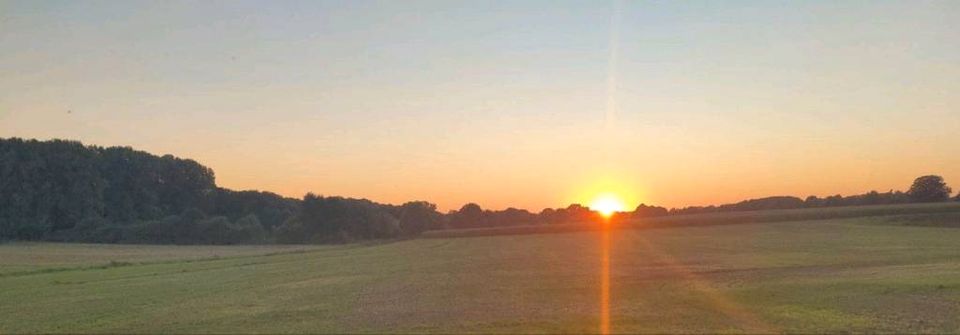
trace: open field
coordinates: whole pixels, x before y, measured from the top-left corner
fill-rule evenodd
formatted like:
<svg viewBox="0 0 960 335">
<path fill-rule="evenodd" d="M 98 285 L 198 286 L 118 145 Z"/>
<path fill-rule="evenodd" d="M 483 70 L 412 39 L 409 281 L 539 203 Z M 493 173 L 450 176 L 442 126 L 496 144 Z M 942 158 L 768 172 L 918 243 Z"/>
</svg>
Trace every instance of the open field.
<svg viewBox="0 0 960 335">
<path fill-rule="evenodd" d="M 46 259 L 69 259 L 70 266 L 93 266 L 131 254 L 144 255 L 123 259 L 132 265 L 45 272 L 22 272 L 0 277 L 0 333 L 49 332 L 162 333 L 419 332 L 596 332 L 601 328 L 603 274 L 609 274 L 609 315 L 611 332 L 960 332 L 960 229 L 947 227 L 960 215 L 940 214 L 726 225 L 707 225 L 662 229 L 620 229 L 557 234 L 420 239 L 373 245 L 347 245 L 284 253 L 268 247 L 237 247 L 231 257 L 211 258 L 211 254 L 226 256 L 225 247 L 162 247 L 37 244 L 0 245 L 0 269 L 42 250 Z M 171 248 L 163 262 L 138 248 Z M 75 258 L 78 249 L 90 249 L 90 260 Z M 67 261 L 50 262 L 61 267 Z"/>
<path fill-rule="evenodd" d="M 325 248 L 321 246 L 301 246 L 279 245 L 261 246 L 257 245 L 243 246 L 196 246 L 150 245 L 82 244 L 52 243 L 14 242 L 0 245 L 0 277 L 27 273 L 61 271 L 93 267 L 126 266 L 144 263 L 196 261 L 210 259 L 284 253 L 293 253 Z"/>
</svg>

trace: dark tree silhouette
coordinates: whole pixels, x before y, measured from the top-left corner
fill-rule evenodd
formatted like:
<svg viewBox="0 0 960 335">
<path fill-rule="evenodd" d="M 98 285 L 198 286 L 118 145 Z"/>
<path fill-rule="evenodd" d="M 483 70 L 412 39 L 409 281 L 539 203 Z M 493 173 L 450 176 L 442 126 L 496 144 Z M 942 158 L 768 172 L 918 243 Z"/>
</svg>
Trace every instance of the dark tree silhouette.
<svg viewBox="0 0 960 335">
<path fill-rule="evenodd" d="M 78 142 L 57 140 L 42 141 L 0 138 L 0 239 L 34 239 L 68 241 L 146 243 L 250 243 L 259 233 L 255 230 L 265 231 L 292 216 L 297 209 L 298 201 L 263 192 L 235 192 L 217 188 L 212 170 L 194 161 L 167 155 L 161 157 L 124 147 L 109 147 L 85 146 Z M 247 234 L 218 234 L 217 238 L 209 238 L 198 225 L 210 214 L 209 225 L 253 231 Z M 266 222 L 260 223 L 252 217 L 243 222 L 229 223 L 248 215 L 262 215 Z M 227 217 L 229 225 L 225 225 L 220 216 Z M 250 227 L 251 221 L 262 227 Z"/>
<path fill-rule="evenodd" d="M 59 140 L 45 141 L 0 138 L 0 239 L 75 241 L 106 243 L 234 244 L 239 243 L 320 243 L 410 236 L 432 229 L 457 228 L 478 228 L 523 225 L 588 222 L 601 220 L 599 213 L 577 203 L 564 208 L 547 208 L 536 214 L 523 209 L 486 210 L 472 202 L 445 215 L 438 213 L 434 204 L 417 200 L 397 206 L 358 199 L 319 196 L 311 193 L 300 199 L 287 198 L 273 193 L 256 191 L 235 191 L 217 187 L 213 171 L 197 162 L 168 155 L 159 156 L 125 147 L 85 146 L 79 142 Z M 918 177 L 908 192 L 890 191 L 883 193 L 873 191 L 859 195 L 797 198 L 786 196 L 752 199 L 725 205 L 671 209 L 643 204 L 630 213 L 618 213 L 614 221 L 658 216 L 721 212 L 942 201 L 949 200 L 952 192 L 940 176 Z"/>
<path fill-rule="evenodd" d="M 775 209 L 803 208 L 804 201 L 798 198 L 789 196 L 774 196 L 758 199 L 753 199 L 747 200 L 734 204 L 722 205 L 718 207 L 721 212 L 732 211 L 766 210 Z"/>
<path fill-rule="evenodd" d="M 632 212 L 632 216 L 637 218 L 652 217 L 663 216 L 668 214 L 668 210 L 665 208 L 657 206 L 649 206 L 645 204 L 641 204 Z"/>
<path fill-rule="evenodd" d="M 463 206 L 457 211 L 452 212 L 449 214 L 450 218 L 450 224 L 451 228 L 478 228 L 484 226 L 486 213 L 478 204 L 472 203 L 468 203 Z"/>
<path fill-rule="evenodd" d="M 916 202 L 936 202 L 948 200 L 953 191 L 947 185 L 941 176 L 933 175 L 929 175 L 916 178 L 908 192 L 909 197 Z"/>
<path fill-rule="evenodd" d="M 408 202 L 400 206 L 398 212 L 400 230 L 405 235 L 415 235 L 429 229 L 437 229 L 440 222 L 440 215 L 436 209 L 436 205 L 425 201 Z"/>
</svg>

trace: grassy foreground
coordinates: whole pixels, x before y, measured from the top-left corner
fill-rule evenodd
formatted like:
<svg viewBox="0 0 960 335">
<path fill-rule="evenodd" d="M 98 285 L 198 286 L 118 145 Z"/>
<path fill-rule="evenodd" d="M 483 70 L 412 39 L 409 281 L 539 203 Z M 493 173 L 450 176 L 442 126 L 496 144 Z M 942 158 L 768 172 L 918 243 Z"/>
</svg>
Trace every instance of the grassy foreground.
<svg viewBox="0 0 960 335">
<path fill-rule="evenodd" d="M 0 245 L 0 331 L 0 333 L 54 332 L 153 333 L 428 332 L 599 332 L 604 231 L 588 231 L 558 234 L 419 239 L 385 244 L 324 247 L 308 250 L 265 247 L 156 247 L 38 244 Z M 954 222 L 958 216 L 941 214 L 912 217 L 884 217 L 609 231 L 610 331 L 615 332 L 959 332 L 960 323 L 960 229 L 940 226 L 937 222 Z M 172 255 L 158 260 L 153 252 L 131 254 L 130 248 L 170 248 Z M 47 257 L 31 259 L 25 272 L 22 259 L 43 251 Z M 78 249 L 91 249 L 96 256 L 75 258 Z M 129 263 L 122 266 L 97 266 L 113 260 Z"/>
</svg>

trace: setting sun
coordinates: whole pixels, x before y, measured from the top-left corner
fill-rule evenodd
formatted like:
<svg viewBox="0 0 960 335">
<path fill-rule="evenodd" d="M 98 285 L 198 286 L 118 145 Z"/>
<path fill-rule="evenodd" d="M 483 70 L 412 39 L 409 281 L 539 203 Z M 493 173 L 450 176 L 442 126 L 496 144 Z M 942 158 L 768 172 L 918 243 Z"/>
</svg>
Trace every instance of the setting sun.
<svg viewBox="0 0 960 335">
<path fill-rule="evenodd" d="M 303 334 L 376 333 L 587 333 L 599 335 L 645 333 L 960 333 L 960 157 L 956 146 L 960 123 L 960 81 L 960 0 L 628 1 L 380 1 L 376 0 L 238 1 L 99 0 L 81 1 L 0 0 L 0 333 L 198 333 L 243 332 Z"/>
<path fill-rule="evenodd" d="M 618 197 L 612 194 L 603 194 L 594 199 L 589 206 L 589 208 L 598 212 L 605 217 L 609 217 L 616 212 L 623 211 L 625 208 L 624 202 Z"/>
</svg>

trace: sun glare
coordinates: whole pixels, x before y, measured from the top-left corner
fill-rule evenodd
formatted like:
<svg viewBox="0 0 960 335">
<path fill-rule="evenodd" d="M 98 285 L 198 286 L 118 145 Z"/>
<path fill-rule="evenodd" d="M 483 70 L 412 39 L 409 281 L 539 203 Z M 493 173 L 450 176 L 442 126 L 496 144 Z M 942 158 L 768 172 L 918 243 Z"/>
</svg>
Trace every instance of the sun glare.
<svg viewBox="0 0 960 335">
<path fill-rule="evenodd" d="M 605 217 L 609 217 L 618 212 L 625 210 L 625 206 L 622 200 L 614 194 L 603 194 L 594 199 L 589 206 L 589 208 L 598 212 Z"/>
</svg>

